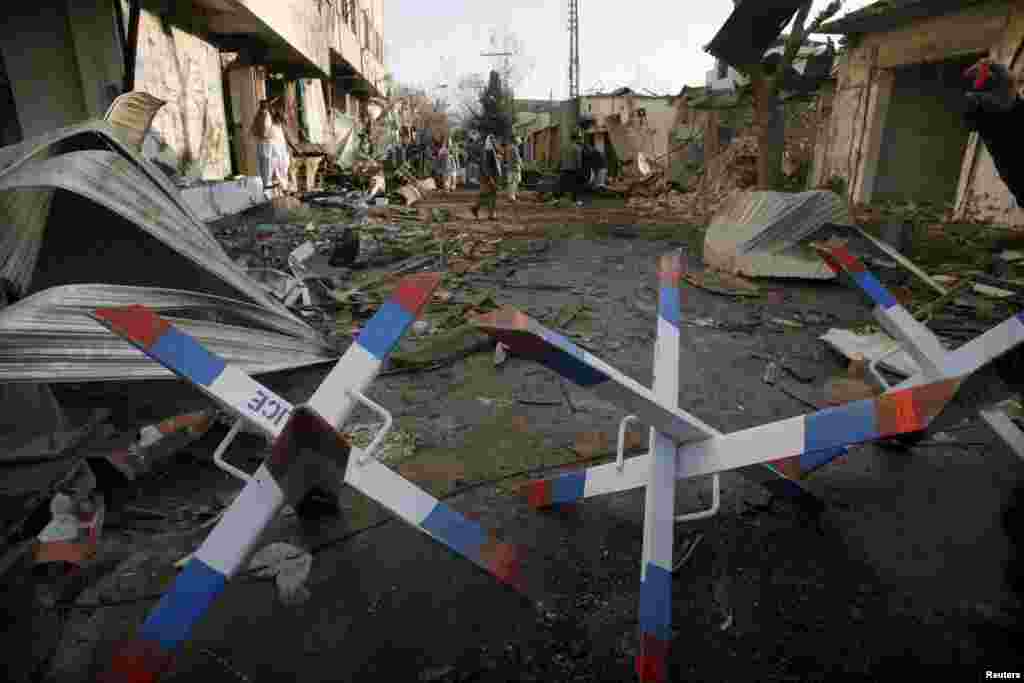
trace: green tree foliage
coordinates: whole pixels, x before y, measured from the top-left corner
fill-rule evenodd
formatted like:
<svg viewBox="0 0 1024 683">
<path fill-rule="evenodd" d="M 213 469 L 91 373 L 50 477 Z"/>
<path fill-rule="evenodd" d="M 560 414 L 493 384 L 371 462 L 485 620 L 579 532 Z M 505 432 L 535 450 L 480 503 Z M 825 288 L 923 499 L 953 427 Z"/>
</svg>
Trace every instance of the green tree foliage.
<svg viewBox="0 0 1024 683">
<path fill-rule="evenodd" d="M 496 70 L 491 70 L 487 85 L 479 95 L 479 109 L 473 113 L 468 123 L 470 129 L 478 132 L 481 136 L 494 135 L 497 140 L 504 140 L 512 138 L 515 118 L 514 96 L 512 90 L 503 82 L 500 74 Z"/>
</svg>

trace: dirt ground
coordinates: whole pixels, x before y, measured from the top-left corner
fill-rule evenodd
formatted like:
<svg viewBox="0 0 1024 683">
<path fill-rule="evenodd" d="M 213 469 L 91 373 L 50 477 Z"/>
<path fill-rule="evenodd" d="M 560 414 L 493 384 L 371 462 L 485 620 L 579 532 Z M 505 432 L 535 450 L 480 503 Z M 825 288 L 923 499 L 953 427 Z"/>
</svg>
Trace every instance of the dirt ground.
<svg viewBox="0 0 1024 683">
<path fill-rule="evenodd" d="M 529 599 L 524 599 L 354 492 L 344 498 L 342 515 L 311 523 L 282 515 L 264 539 L 286 541 L 314 552 L 309 601 L 294 608 L 279 603 L 272 582 L 245 576 L 234 580 L 194 632 L 169 680 L 250 681 L 633 681 L 643 509 L 643 490 L 594 499 L 571 510 L 536 514 L 518 491 L 524 469 L 553 468 L 599 454 L 612 458 L 621 411 L 537 365 L 513 357 L 497 368 L 489 350 L 434 371 L 380 377 L 368 395 L 394 413 L 398 427 L 416 435 L 419 448 L 396 466 L 409 478 L 528 549 Z M 936 430 L 949 436 L 906 451 L 865 446 L 811 476 L 809 487 L 827 503 L 821 518 L 811 519 L 735 474 L 722 475 L 722 510 L 711 520 L 677 525 L 677 547 L 696 540 L 695 550 L 674 575 L 672 680 L 737 681 L 895 680 L 899 676 L 943 673 L 957 680 L 985 680 L 985 671 L 1021 671 L 1019 599 L 1008 582 L 1007 568 L 1017 553 L 1001 522 L 1012 493 L 1024 480 L 1024 465 L 976 421 L 971 398 L 959 400 Z M 682 247 L 690 270 L 700 271 L 701 230 L 662 216 L 655 221 L 616 207 L 560 208 L 525 203 L 504 211 L 502 223 L 520 224 L 524 238 L 546 238 L 545 249 L 522 253 L 493 272 L 467 275 L 462 286 L 540 316 L 584 304 L 567 329 L 580 343 L 643 384 L 650 384 L 656 316 L 655 262 L 659 253 Z M 789 378 L 784 384 L 809 395 L 844 366 L 817 338 L 830 327 L 850 327 L 870 319 L 859 293 L 838 283 L 760 282 L 769 295 L 748 301 L 683 286 L 684 319 L 716 322 L 714 327 L 687 324 L 682 343 L 680 407 L 728 432 L 803 413 L 810 407 L 762 381 L 767 355 L 798 362 L 808 383 Z M 104 569 L 76 601 L 51 612 L 50 628 L 63 634 L 49 659 L 47 681 L 89 681 L 116 639 L 132 634 L 174 576 L 173 563 L 200 543 L 204 529 L 121 521 L 113 511 L 104 538 Z M 207 460 L 225 431 L 217 428 L 181 455 L 163 477 L 146 481 L 127 497 L 148 508 L 169 511 L 184 501 L 218 507 L 240 486 Z M 679 483 L 679 512 L 709 505 L 708 481 Z M 262 451 L 250 438 L 231 448 L 230 460 L 251 472 Z M 427 201 L 467 215 L 471 194 Z M 609 229 L 618 225 L 638 225 L 636 239 L 616 238 Z M 968 396 L 992 391 L 998 380 L 986 374 Z M 800 327 L 779 325 L 772 319 L 803 320 Z M 310 393 L 324 373 L 306 377 Z"/>
</svg>

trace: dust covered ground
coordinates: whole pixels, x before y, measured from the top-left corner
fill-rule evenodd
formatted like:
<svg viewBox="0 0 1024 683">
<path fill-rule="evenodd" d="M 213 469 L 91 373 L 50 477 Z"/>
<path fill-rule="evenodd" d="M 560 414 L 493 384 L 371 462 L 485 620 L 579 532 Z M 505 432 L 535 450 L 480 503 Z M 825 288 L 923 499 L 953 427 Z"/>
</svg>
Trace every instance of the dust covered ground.
<svg viewBox="0 0 1024 683">
<path fill-rule="evenodd" d="M 593 499 L 571 510 L 534 513 L 518 490 L 526 470 L 548 473 L 582 459 L 612 458 L 621 411 L 535 364 L 512 357 L 497 368 L 489 349 L 436 369 L 383 376 L 370 387 L 368 396 L 393 412 L 399 429 L 416 437 L 416 451 L 393 463 L 403 474 L 526 549 L 530 599 L 516 595 L 470 564 L 352 491 L 344 497 L 342 515 L 308 523 L 283 515 L 264 539 L 290 542 L 314 553 L 309 600 L 295 608 L 280 604 L 273 583 L 247 575 L 232 582 L 193 633 L 168 680 L 599 681 L 633 681 L 643 509 L 643 490 Z M 734 474 L 722 475 L 722 509 L 713 519 L 677 525 L 677 549 L 697 542 L 674 576 L 671 680 L 725 681 L 894 680 L 899 676 L 943 674 L 955 680 L 984 680 L 985 671 L 1021 671 L 1019 601 L 1006 576 L 1016 550 L 1003 529 L 1004 508 L 1024 475 L 1024 466 L 975 419 L 971 398 L 958 401 L 937 429 L 947 436 L 906 451 L 865 446 L 811 476 L 808 486 L 827 503 L 820 518 L 810 517 Z M 504 209 L 497 225 L 465 219 L 472 196 L 459 193 L 425 203 L 464 216 L 458 223 L 541 242 L 485 272 L 467 273 L 459 283 L 468 299 L 489 291 L 495 300 L 552 320 L 575 310 L 562 331 L 643 384 L 650 385 L 656 316 L 655 257 L 672 248 L 684 248 L 689 269 L 700 271 L 701 231 L 671 217 L 641 218 L 625 207 L 560 208 L 527 203 Z M 789 377 L 784 384 L 807 396 L 845 366 L 816 339 L 830 327 L 849 327 L 869 320 L 869 308 L 857 292 L 841 285 L 766 281 L 758 299 L 721 296 L 684 284 L 683 305 L 684 327 L 679 406 L 725 432 L 808 412 L 808 405 L 761 381 L 767 356 L 798 364 L 806 382 Z M 173 562 L 195 548 L 206 532 L 191 525 L 119 523 L 114 512 L 103 542 L 108 568 L 75 602 L 54 612 L 62 637 L 49 663 L 47 681 L 90 681 L 115 640 L 132 634 L 174 575 Z M 207 460 L 225 430 L 217 429 L 182 454 L 164 477 L 146 482 L 128 496 L 149 509 L 172 510 L 184 500 L 216 506 L 240 487 Z M 711 498 L 708 480 L 679 483 L 678 511 L 706 508 Z M 232 462 L 251 471 L 262 453 L 255 439 L 243 439 L 229 451 Z M 616 237 L 612 227 L 636 225 L 634 239 Z M 983 394 L 997 379 L 988 375 L 975 384 Z M 305 378 L 310 392 L 323 376 L 322 370 Z M 406 339 L 401 350 L 414 351 L 424 340 Z"/>
</svg>

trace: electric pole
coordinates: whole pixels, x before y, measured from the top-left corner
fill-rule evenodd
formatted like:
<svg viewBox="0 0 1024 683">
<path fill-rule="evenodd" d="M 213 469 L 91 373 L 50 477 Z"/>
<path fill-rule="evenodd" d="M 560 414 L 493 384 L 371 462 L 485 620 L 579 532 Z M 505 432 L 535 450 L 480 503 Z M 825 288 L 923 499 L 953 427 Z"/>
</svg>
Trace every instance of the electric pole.
<svg viewBox="0 0 1024 683">
<path fill-rule="evenodd" d="M 511 74 L 510 57 L 515 56 L 515 53 L 509 52 L 486 52 L 481 54 L 481 56 L 490 57 L 504 57 L 502 76 L 506 90 L 511 89 L 510 82 Z"/>
<path fill-rule="evenodd" d="M 569 96 L 572 101 L 576 119 L 573 128 L 577 126 L 580 114 L 579 89 L 580 85 L 579 46 L 579 0 L 569 0 L 569 22 L 570 46 L 569 69 Z"/>
</svg>

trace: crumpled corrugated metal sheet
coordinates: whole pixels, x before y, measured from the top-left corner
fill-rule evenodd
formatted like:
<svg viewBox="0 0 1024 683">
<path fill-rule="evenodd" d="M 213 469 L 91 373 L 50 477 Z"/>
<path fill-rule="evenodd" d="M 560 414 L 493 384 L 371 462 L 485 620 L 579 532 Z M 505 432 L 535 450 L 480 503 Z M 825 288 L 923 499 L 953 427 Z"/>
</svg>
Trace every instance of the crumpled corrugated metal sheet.
<svg viewBox="0 0 1024 683">
<path fill-rule="evenodd" d="M 0 275 L 22 299 L 0 311 L 0 381 L 70 382 L 133 379 L 170 378 L 174 376 L 105 330 L 85 314 L 97 306 L 145 304 L 172 316 L 180 315 L 182 329 L 208 344 L 210 349 L 255 374 L 315 364 L 337 356 L 321 336 L 271 295 L 232 260 L 162 172 L 123 143 L 109 123 L 96 121 L 62 129 L 0 150 Z M 204 322 L 202 316 L 211 313 L 232 324 Z"/>
<path fill-rule="evenodd" d="M 251 303 L 187 291 L 141 287 L 93 284 L 49 288 L 0 310 L 0 382 L 70 382 L 175 379 L 175 375 L 153 361 L 88 316 L 95 308 L 140 304 L 152 308 L 212 351 L 252 375 L 306 366 L 334 359 L 337 354 L 308 326 L 289 315 L 283 315 Z"/>
<path fill-rule="evenodd" d="M 825 190 L 815 190 L 795 194 L 762 192 L 753 193 L 744 212 L 749 217 L 749 221 L 762 227 L 756 234 L 739 245 L 739 252 L 746 253 L 755 250 L 780 251 L 802 241 L 818 230 L 826 223 L 845 223 L 848 216 L 845 202 L 835 193 Z"/>
<path fill-rule="evenodd" d="M 83 230 L 102 231 L 102 225 L 54 225 L 51 216 L 53 190 L 65 190 L 102 206 L 133 224 L 216 278 L 235 296 L 275 309 L 284 315 L 292 314 L 248 278 L 243 269 L 231 260 L 204 224 L 182 200 L 179 192 L 160 170 L 122 143 L 108 122 L 94 121 L 64 129 L 0 150 L 0 276 L 11 280 L 21 292 L 29 292 L 40 245 L 47 230 Z M 152 263 L 153 268 L 174 268 L 174 263 Z M 181 288 L 193 288 L 184 271 Z M 96 281 L 105 281 L 105 274 L 97 273 Z"/>
<path fill-rule="evenodd" d="M 230 259 L 210 232 L 181 200 L 179 193 L 156 168 L 118 142 L 107 123 L 94 124 L 65 130 L 69 133 L 38 149 L 39 157 L 25 156 L 8 164 L 4 162 L 13 155 L 12 147 L 0 149 L 0 203 L 19 193 L 11 190 L 45 190 L 62 189 L 101 205 L 124 218 L 222 281 L 241 297 L 288 312 L 247 277 L 242 269 Z M 49 204 L 32 204 L 39 207 L 30 215 L 10 216 L 11 219 L 29 219 L 31 227 L 21 222 L 7 223 L 5 232 L 13 228 L 20 233 L 20 242 L 42 240 L 44 230 L 102 230 L 102 225 L 51 225 Z M 23 269 L 15 283 L 23 292 L 29 289 L 32 273 Z M 25 246 L 14 244 L 16 251 L 28 251 Z M 173 265 L 153 263 L 154 268 Z M 22 259 L 27 268 L 30 259 Z"/>
<path fill-rule="evenodd" d="M 704 259 L 709 265 L 728 272 L 755 277 L 789 277 L 815 279 L 830 279 L 836 276 L 813 251 L 802 242 L 829 223 L 850 224 L 846 203 L 835 193 L 817 190 L 795 194 L 765 191 L 744 192 L 732 197 L 711 222 L 705 237 Z"/>
<path fill-rule="evenodd" d="M 129 146 L 137 153 L 141 153 L 144 138 L 155 116 L 167 102 L 143 91 L 132 91 L 118 96 L 111 105 L 104 118 L 112 124 L 114 130 L 125 144 Z"/>
</svg>

